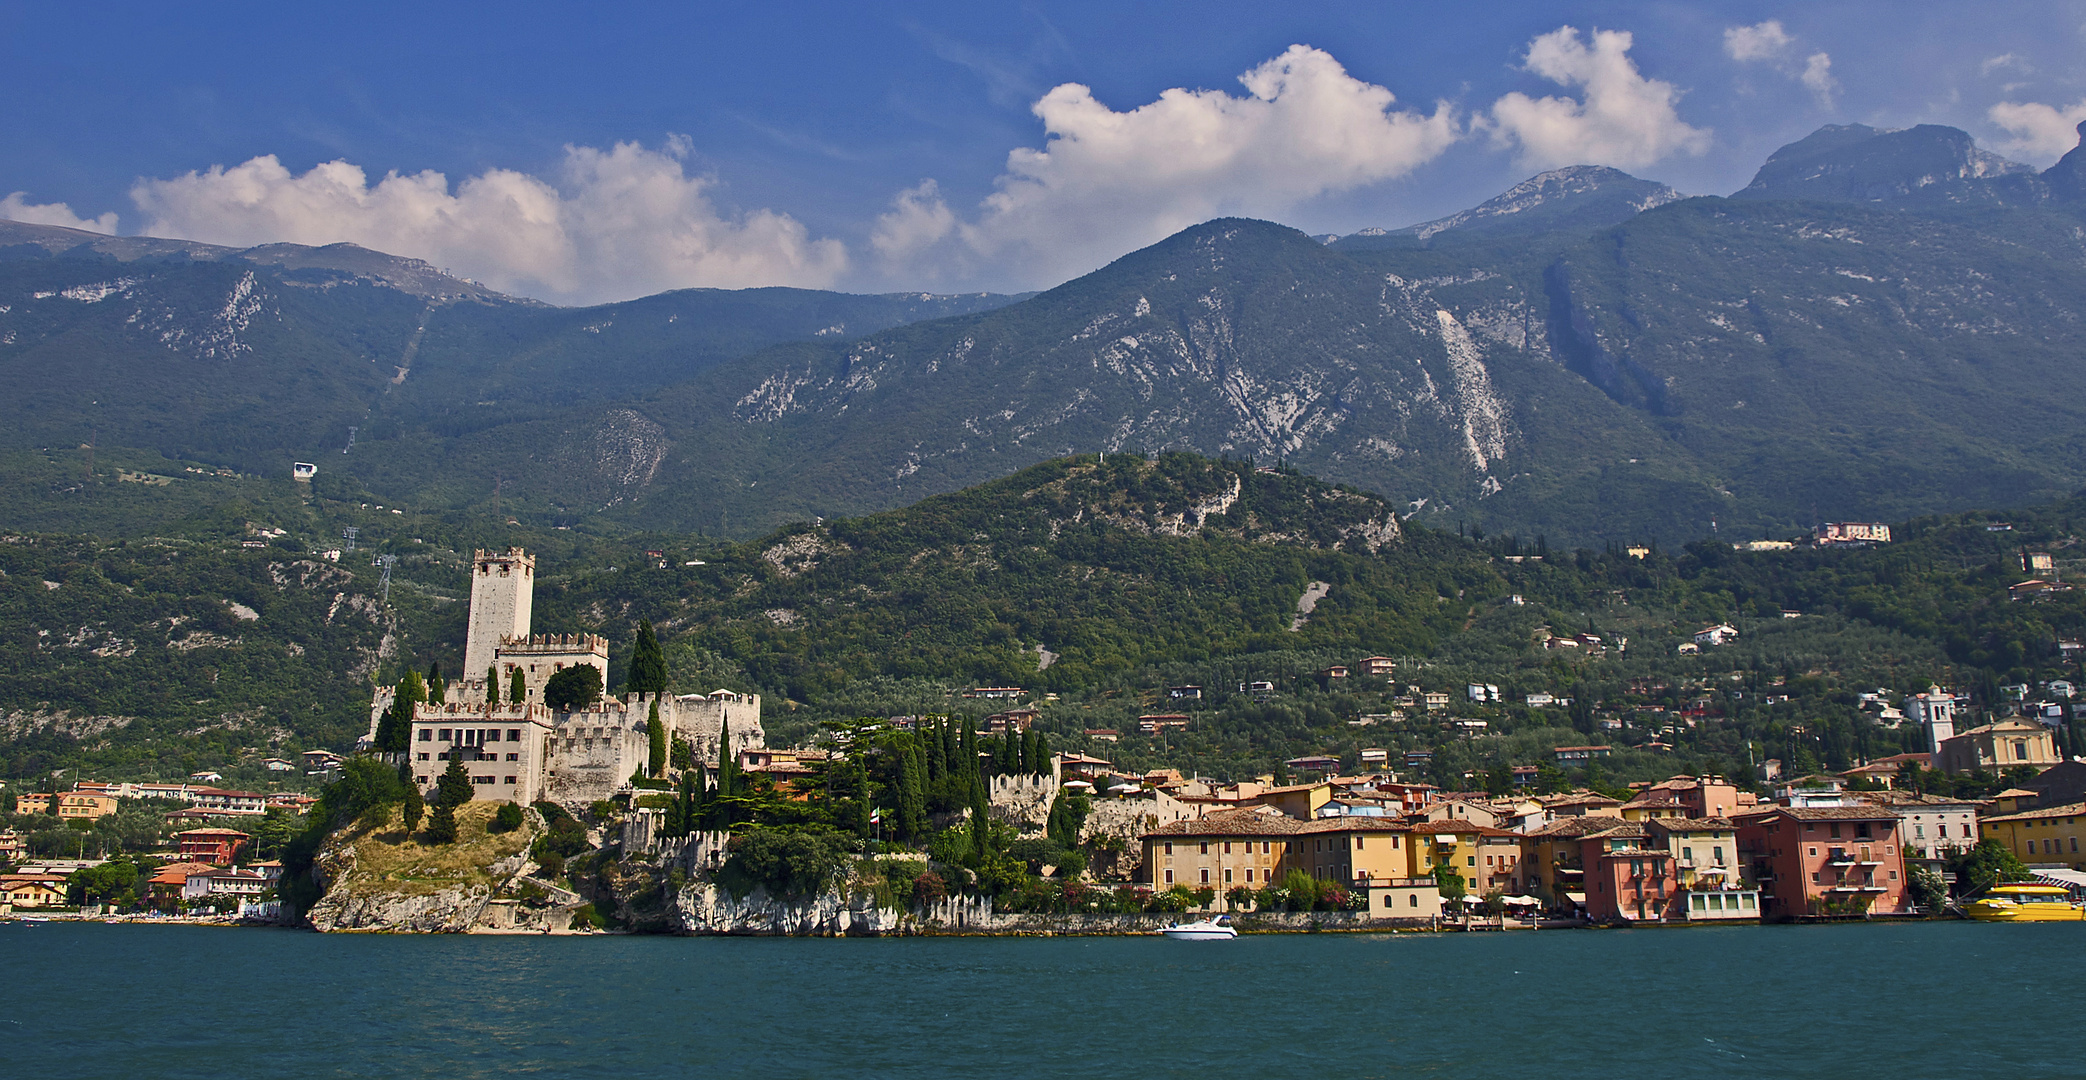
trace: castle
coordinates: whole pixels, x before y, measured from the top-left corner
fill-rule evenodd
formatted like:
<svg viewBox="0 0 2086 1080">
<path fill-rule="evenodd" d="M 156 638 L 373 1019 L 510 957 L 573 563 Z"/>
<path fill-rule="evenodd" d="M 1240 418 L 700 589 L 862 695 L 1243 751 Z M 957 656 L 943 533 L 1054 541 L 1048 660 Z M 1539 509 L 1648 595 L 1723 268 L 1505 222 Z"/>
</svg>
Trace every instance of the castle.
<svg viewBox="0 0 2086 1080">
<path fill-rule="evenodd" d="M 593 634 L 532 635 L 531 628 L 535 558 L 518 547 L 502 552 L 474 551 L 463 679 L 447 684 L 445 703 L 415 705 L 406 757 L 418 785 L 430 790 L 452 755 L 459 756 L 481 797 L 526 804 L 545 800 L 577 808 L 617 793 L 649 765 L 648 719 L 655 695 L 625 695 L 570 712 L 554 711 L 543 703 L 543 685 L 559 670 L 582 663 L 596 667 L 607 681 L 608 640 Z M 698 761 L 718 761 L 720 734 L 729 726 L 732 753 L 764 746 L 759 697 L 720 690 L 707 694 L 655 696 L 668 738 L 688 741 Z M 379 718 L 391 707 L 395 689 L 381 686 L 372 701 L 371 741 Z M 520 699 L 508 699 L 517 672 L 525 689 Z M 488 701 L 488 678 L 498 680 L 497 702 Z"/>
</svg>

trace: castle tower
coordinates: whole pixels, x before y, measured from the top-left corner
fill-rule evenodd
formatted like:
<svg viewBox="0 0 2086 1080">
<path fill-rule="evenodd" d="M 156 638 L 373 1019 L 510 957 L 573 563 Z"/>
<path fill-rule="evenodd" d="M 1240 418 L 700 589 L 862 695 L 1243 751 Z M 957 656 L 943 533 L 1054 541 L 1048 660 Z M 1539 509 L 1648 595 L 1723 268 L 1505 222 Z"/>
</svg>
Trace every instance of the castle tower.
<svg viewBox="0 0 2086 1080">
<path fill-rule="evenodd" d="M 463 677 L 482 680 L 495 661 L 503 637 L 529 638 L 533 592 L 534 558 L 517 546 L 502 553 L 475 551 Z"/>
</svg>

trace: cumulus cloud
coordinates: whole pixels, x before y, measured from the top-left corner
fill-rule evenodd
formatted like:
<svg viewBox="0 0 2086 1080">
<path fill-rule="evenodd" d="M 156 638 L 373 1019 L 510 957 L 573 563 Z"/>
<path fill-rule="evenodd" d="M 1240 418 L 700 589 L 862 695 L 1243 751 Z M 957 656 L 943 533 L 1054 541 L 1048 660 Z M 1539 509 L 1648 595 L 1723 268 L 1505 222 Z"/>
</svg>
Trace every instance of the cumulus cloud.
<svg viewBox="0 0 2086 1080">
<path fill-rule="evenodd" d="M 318 245 L 343 242 L 425 260 L 505 291 L 565 302 L 599 302 L 689 286 L 830 285 L 847 269 L 847 254 L 839 241 L 811 238 L 802 223 L 766 209 L 728 216 L 709 196 L 716 181 L 684 172 L 688 141 L 676 136 L 661 151 L 621 142 L 608 149 L 569 145 L 555 181 L 497 168 L 452 185 L 442 173 L 387 174 L 373 185 L 359 166 L 335 160 L 296 175 L 272 155 L 167 179 L 140 180 L 131 196 L 147 220 L 144 232 L 236 246 L 282 241 Z"/>
<path fill-rule="evenodd" d="M 1793 39 L 1778 20 L 1768 20 L 1755 25 L 1726 28 L 1723 35 L 1726 53 L 1733 59 L 1742 62 L 1750 62 L 1776 59 L 1785 55 L 1793 44 Z"/>
<path fill-rule="evenodd" d="M 1822 107 L 1830 108 L 1840 85 L 1831 73 L 1831 58 L 1825 51 L 1815 51 L 1804 57 L 1800 65 L 1796 61 L 1796 39 L 1790 35 L 1779 21 L 1771 19 L 1754 25 L 1727 28 L 1723 34 L 1725 50 L 1730 59 L 1743 63 L 1767 63 L 1782 74 L 1795 79 L 1815 96 Z"/>
<path fill-rule="evenodd" d="M 2002 153 L 2034 161 L 2051 162 L 2080 144 L 2078 125 L 2086 120 L 2086 99 L 2069 106 L 2057 107 L 2046 104 L 2003 102 L 1991 107 L 1987 116 L 1996 125 L 2010 133 L 2012 138 L 1997 145 Z"/>
<path fill-rule="evenodd" d="M 57 226 L 113 235 L 117 230 L 118 214 L 108 211 L 92 219 L 78 217 L 66 203 L 33 204 L 26 201 L 26 192 L 16 191 L 0 199 L 0 218 L 24 223 Z"/>
<path fill-rule="evenodd" d="M 1602 164 L 1625 168 L 1642 167 L 1677 153 L 1700 155 L 1709 148 L 1710 130 L 1686 125 L 1675 109 L 1681 93 L 1671 83 L 1643 76 L 1628 55 L 1634 39 L 1628 31 L 1594 31 L 1583 42 L 1577 29 L 1566 26 L 1533 39 L 1525 58 L 1525 69 L 1559 85 L 1582 90 L 1582 98 L 1554 97 L 1532 98 L 1516 91 L 1499 98 L 1491 108 L 1489 123 L 1495 142 L 1516 146 L 1524 165 L 1543 168 L 1573 164 Z"/>
<path fill-rule="evenodd" d="M 1170 89 L 1130 111 L 1115 111 L 1078 83 L 1056 86 L 1031 105 L 1047 133 L 1044 147 L 1016 149 L 974 217 L 959 218 L 930 182 L 902 193 L 877 224 L 871 241 L 883 258 L 949 270 L 989 259 L 1018 267 L 1027 284 L 1052 284 L 1203 220 L 1228 214 L 1274 217 L 1311 198 L 1396 178 L 1437 157 L 1461 135 L 1451 109 L 1439 102 L 1431 114 L 1395 109 L 1392 91 L 1353 77 L 1329 53 L 1297 44 L 1240 76 L 1244 97 L 1214 90 Z"/>
</svg>

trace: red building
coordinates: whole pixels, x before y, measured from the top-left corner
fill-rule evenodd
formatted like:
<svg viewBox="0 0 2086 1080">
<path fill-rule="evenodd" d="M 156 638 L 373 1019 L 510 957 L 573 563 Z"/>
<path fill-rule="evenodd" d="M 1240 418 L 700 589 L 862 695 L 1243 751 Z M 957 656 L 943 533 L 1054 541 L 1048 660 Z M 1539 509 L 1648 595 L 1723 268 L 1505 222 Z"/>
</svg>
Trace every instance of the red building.
<svg viewBox="0 0 2086 1080">
<path fill-rule="evenodd" d="M 1686 918 L 1675 858 L 1671 852 L 1655 845 L 1661 842 L 1640 822 L 1627 822 L 1584 838 L 1580 843 L 1586 916 L 1594 922 L 1649 922 L 1680 921 Z"/>
<path fill-rule="evenodd" d="M 252 839 L 249 835 L 235 830 L 218 828 L 204 828 L 186 831 L 176 834 L 180 859 L 206 862 L 218 865 L 229 865 L 240 850 Z"/>
<path fill-rule="evenodd" d="M 1893 808 L 1867 805 L 1834 807 L 1775 807 L 1737 817 L 1739 849 L 1761 887 L 1763 918 L 1794 918 L 1821 914 L 1894 913 L 1903 909 L 1905 881 L 1903 864 L 1896 837 L 1899 817 Z"/>
</svg>

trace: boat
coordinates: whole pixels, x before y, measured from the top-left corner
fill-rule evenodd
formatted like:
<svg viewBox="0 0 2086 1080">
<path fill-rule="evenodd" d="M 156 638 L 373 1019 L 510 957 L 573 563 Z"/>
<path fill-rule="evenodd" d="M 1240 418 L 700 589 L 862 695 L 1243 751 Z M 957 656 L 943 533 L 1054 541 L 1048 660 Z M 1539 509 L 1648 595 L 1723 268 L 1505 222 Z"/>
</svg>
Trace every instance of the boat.
<svg viewBox="0 0 2086 1080">
<path fill-rule="evenodd" d="M 1972 920 L 2007 922 L 2086 921 L 2086 906 L 2071 899 L 2071 890 L 2059 886 L 2021 883 L 1995 885 L 1977 900 L 1965 906 L 1965 912 Z"/>
<path fill-rule="evenodd" d="M 1180 940 L 1226 940 L 1236 938 L 1238 932 L 1229 922 L 1228 916 L 1220 916 L 1214 920 L 1206 919 L 1184 924 L 1174 924 L 1160 929 L 1158 933 L 1171 939 Z"/>
</svg>

